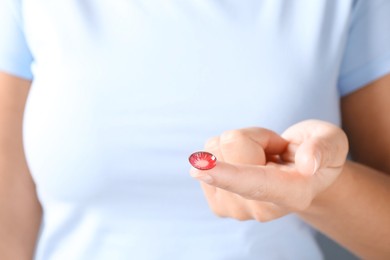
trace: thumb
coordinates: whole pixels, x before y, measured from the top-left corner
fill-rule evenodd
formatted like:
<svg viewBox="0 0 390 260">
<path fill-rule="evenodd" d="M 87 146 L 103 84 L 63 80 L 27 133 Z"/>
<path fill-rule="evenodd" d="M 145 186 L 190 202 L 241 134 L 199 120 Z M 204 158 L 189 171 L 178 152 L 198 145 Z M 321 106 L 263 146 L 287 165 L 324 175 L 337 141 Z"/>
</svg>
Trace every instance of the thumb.
<svg viewBox="0 0 390 260">
<path fill-rule="evenodd" d="M 340 167 L 344 164 L 348 150 L 348 141 L 344 132 L 338 127 L 326 122 L 315 120 L 307 120 L 292 126 L 283 133 L 283 137 L 287 139 L 290 143 L 287 150 L 287 154 L 283 155 L 283 158 L 289 158 L 289 162 L 293 156 L 298 171 L 304 175 L 312 175 L 320 169 L 323 168 L 335 168 Z"/>
<path fill-rule="evenodd" d="M 322 165 L 323 167 L 322 158 L 322 153 L 325 152 L 321 150 L 316 143 L 311 140 L 307 140 L 307 141 L 301 144 L 296 151 L 295 158 L 295 162 L 297 169 L 301 174 L 309 176 L 315 174 Z"/>
</svg>

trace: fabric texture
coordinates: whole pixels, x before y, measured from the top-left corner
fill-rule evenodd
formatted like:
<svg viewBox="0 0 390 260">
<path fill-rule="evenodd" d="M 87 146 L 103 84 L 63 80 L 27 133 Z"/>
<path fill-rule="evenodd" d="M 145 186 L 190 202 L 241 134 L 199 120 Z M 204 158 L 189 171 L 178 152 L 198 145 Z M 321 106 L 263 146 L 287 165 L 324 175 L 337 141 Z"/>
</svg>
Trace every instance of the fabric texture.
<svg viewBox="0 0 390 260">
<path fill-rule="evenodd" d="M 340 72 L 339 84 L 343 96 L 377 79 L 390 72 L 390 16 L 388 15 L 390 10 L 390 1 L 386 0 L 375 0 L 373 1 L 357 1 L 351 20 L 349 31 L 348 39 L 342 65 Z"/>
</svg>

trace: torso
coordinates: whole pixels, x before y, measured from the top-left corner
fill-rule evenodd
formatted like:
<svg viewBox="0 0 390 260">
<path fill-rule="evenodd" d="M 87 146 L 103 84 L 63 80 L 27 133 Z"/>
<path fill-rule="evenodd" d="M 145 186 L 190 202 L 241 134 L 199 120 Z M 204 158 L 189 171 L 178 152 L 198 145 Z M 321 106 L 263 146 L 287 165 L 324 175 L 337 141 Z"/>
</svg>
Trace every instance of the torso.
<svg viewBox="0 0 390 260">
<path fill-rule="evenodd" d="M 35 59 L 33 84 L 26 111 L 25 126 L 26 155 L 45 211 L 45 223 L 39 248 L 38 259 L 117 259 L 262 259 L 278 255 L 283 259 L 308 259 L 321 258 L 309 229 L 294 216 L 265 224 L 216 219 L 209 210 L 198 185 L 188 175 L 187 155 L 202 148 L 204 141 L 226 130 L 251 126 L 267 127 L 279 132 L 295 122 L 310 118 L 316 118 L 339 124 L 337 80 L 352 1 L 257 1 L 253 0 L 237 1 L 198 0 L 194 1 L 65 1 L 25 0 L 23 5 L 26 37 Z"/>
</svg>

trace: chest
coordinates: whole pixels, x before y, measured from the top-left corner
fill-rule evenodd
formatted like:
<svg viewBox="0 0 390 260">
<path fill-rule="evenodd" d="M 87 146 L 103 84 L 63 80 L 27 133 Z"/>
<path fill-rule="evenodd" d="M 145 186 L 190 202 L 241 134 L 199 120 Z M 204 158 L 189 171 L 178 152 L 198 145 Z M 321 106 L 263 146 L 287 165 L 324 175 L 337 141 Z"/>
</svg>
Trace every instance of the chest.
<svg viewBox="0 0 390 260">
<path fill-rule="evenodd" d="M 148 173 L 161 179 L 161 172 L 168 173 L 175 178 L 176 174 L 187 170 L 186 155 L 202 146 L 204 141 L 226 130 L 257 125 L 279 131 L 298 121 L 309 118 L 317 118 L 339 123 L 337 80 L 348 22 L 350 1 L 317 1 L 305 0 L 295 1 L 269 0 L 221 1 L 213 0 L 181 1 L 177 0 L 163 1 L 66 1 L 24 0 L 24 17 L 27 41 L 34 57 L 33 71 L 34 80 L 27 107 L 25 126 L 27 153 L 32 170 L 41 186 L 51 187 L 55 194 L 60 189 L 58 179 L 69 184 L 79 178 L 80 187 L 75 187 L 76 193 L 106 185 L 107 178 L 114 182 L 129 177 L 148 182 Z M 159 168 L 148 162 L 157 162 Z"/>
</svg>

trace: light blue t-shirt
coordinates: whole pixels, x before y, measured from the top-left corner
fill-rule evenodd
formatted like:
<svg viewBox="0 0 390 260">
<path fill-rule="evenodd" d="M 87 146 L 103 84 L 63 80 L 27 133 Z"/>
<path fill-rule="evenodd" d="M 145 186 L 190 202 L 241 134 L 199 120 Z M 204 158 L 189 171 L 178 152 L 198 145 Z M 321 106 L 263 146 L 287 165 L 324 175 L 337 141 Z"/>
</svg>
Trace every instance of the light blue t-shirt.
<svg viewBox="0 0 390 260">
<path fill-rule="evenodd" d="M 102 259 L 180 260 L 322 259 L 321 253 L 314 240 L 312 230 L 294 214 L 268 223 L 246 222 L 217 218 L 209 209 L 198 183 L 189 177 L 187 155 L 201 148 L 207 139 L 226 130 L 254 126 L 266 127 L 281 132 L 292 124 L 312 117 L 340 124 L 339 99 L 390 71 L 390 0 L 118 0 L 62 0 L 0 0 L 0 70 L 33 80 L 25 115 L 24 134 L 26 155 L 44 211 L 42 231 L 37 248 L 36 260 Z"/>
</svg>

